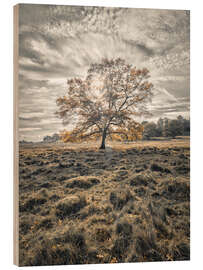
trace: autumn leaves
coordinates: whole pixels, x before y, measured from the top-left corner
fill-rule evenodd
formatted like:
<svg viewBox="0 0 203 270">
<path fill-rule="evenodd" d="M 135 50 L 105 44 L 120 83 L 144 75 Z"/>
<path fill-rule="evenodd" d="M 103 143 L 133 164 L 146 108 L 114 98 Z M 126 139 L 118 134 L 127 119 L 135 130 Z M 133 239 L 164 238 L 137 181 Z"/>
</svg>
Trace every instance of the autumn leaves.
<svg viewBox="0 0 203 270">
<path fill-rule="evenodd" d="M 89 139 L 94 140 L 102 136 L 102 143 L 101 148 L 105 149 L 105 141 L 107 137 L 113 140 L 135 140 L 142 136 L 143 128 L 140 124 L 136 122 L 135 116 L 146 113 L 146 108 L 145 104 L 149 101 L 153 90 L 153 84 L 148 82 L 149 72 L 146 68 L 141 69 L 137 69 L 131 65 L 125 63 L 125 60 L 118 58 L 116 59 L 104 59 L 99 63 L 94 63 L 90 65 L 85 79 L 75 78 L 68 80 L 68 90 L 66 95 L 57 99 L 57 104 L 60 109 L 56 112 L 66 125 L 72 123 L 72 130 L 62 132 L 61 136 L 64 142 L 68 142 L 80 141 Z"/>
</svg>

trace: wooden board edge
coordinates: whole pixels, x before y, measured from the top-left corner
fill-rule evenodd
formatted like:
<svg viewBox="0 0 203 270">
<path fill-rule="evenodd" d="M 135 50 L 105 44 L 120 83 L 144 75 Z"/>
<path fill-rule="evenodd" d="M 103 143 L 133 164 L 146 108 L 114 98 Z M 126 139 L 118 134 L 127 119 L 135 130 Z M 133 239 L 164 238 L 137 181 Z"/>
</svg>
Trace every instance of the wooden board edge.
<svg viewBox="0 0 203 270">
<path fill-rule="evenodd" d="M 19 6 L 18 4 L 13 7 L 13 85 L 13 122 L 14 120 L 13 127 L 13 148 L 14 146 L 13 153 L 13 162 L 14 166 L 13 171 L 13 263 L 19 267 L 19 150 L 18 127 L 18 67 L 19 45 Z"/>
</svg>

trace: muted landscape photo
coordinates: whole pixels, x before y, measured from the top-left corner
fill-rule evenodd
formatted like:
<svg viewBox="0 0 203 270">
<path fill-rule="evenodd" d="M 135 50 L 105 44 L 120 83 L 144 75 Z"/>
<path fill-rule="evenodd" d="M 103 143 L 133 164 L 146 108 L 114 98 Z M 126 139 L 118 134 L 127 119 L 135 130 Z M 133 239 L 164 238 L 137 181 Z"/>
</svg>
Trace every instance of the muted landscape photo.
<svg viewBox="0 0 203 270">
<path fill-rule="evenodd" d="M 87 264 L 169 261 L 181 261 L 190 260 L 190 12 L 185 10 L 170 10 L 98 7 L 19 4 L 18 111 L 19 165 L 19 266 Z"/>
</svg>

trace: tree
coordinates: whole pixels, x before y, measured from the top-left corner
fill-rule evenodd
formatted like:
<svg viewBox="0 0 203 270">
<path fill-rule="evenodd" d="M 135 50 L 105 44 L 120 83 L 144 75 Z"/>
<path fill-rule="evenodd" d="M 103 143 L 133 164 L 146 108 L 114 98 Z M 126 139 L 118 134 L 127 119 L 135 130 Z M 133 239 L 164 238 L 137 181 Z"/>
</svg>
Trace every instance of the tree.
<svg viewBox="0 0 203 270">
<path fill-rule="evenodd" d="M 43 138 L 43 141 L 46 142 L 50 143 L 53 142 L 58 142 L 56 141 L 60 140 L 60 136 L 59 135 L 55 133 L 56 134 L 54 134 L 51 136 L 48 135 Z"/>
<path fill-rule="evenodd" d="M 135 122 L 133 124 L 131 121 L 130 125 L 125 128 L 123 128 L 117 129 L 117 133 L 114 133 L 110 134 L 110 138 L 113 140 L 118 141 L 134 141 L 138 139 L 141 139 L 143 135 L 144 127 L 141 125 Z M 120 134 L 119 132 L 120 130 Z M 136 126 L 133 126 L 134 125 Z"/>
<path fill-rule="evenodd" d="M 157 132 L 159 137 L 162 136 L 163 136 L 164 126 L 164 120 L 162 118 L 158 118 L 160 119 L 157 121 Z"/>
<path fill-rule="evenodd" d="M 182 123 L 178 120 L 174 119 L 174 120 L 169 121 L 168 129 L 169 133 L 169 137 L 170 136 L 174 138 L 177 136 L 183 135 L 183 128 Z"/>
<path fill-rule="evenodd" d="M 190 120 L 184 119 L 183 126 L 184 131 L 183 132 L 184 135 L 189 136 L 190 134 Z"/>
<path fill-rule="evenodd" d="M 157 137 L 157 127 L 155 123 L 153 122 L 148 122 L 144 125 L 144 129 L 143 138 L 146 139 L 150 139 L 152 137 Z"/>
<path fill-rule="evenodd" d="M 170 136 L 169 127 L 169 120 L 166 116 L 163 120 L 163 132 L 162 133 L 164 137 L 169 137 Z"/>
<path fill-rule="evenodd" d="M 87 138 L 91 139 L 100 136 L 102 139 L 100 149 L 105 149 L 105 142 L 106 138 L 115 135 L 126 137 L 128 136 L 129 128 L 140 131 L 140 124 L 135 121 L 135 117 L 147 112 L 146 108 L 146 104 L 152 96 L 153 84 L 148 81 L 149 76 L 149 72 L 146 68 L 138 69 L 129 64 L 126 64 L 124 59 L 118 58 L 116 59 L 104 59 L 99 63 L 93 63 L 88 70 L 85 79 L 77 78 L 73 78 L 67 81 L 68 87 L 67 94 L 63 97 L 57 98 L 57 104 L 60 109 L 56 112 L 63 121 L 64 124 L 72 124 L 73 128 L 69 136 L 69 140 L 73 139 L 80 141 Z"/>
</svg>

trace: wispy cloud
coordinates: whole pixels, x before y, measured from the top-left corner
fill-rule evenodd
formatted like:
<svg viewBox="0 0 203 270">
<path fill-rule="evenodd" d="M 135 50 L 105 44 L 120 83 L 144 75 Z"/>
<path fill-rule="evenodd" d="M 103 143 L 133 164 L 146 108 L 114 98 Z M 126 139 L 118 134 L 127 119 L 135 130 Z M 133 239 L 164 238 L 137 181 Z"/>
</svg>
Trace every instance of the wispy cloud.
<svg viewBox="0 0 203 270">
<path fill-rule="evenodd" d="M 20 73 L 19 77 L 20 85 L 20 137 L 30 140 L 37 140 L 45 135 L 54 133 L 63 128 L 60 120 L 55 117 L 56 105 L 56 98 L 66 93 L 66 83 L 67 79 L 74 76 L 84 76 L 90 63 L 100 60 L 104 57 L 121 57 L 130 63 L 139 67 L 147 67 L 151 72 L 151 78 L 155 87 L 155 91 L 153 101 L 150 107 L 154 117 L 161 117 L 165 115 L 174 117 L 182 111 L 185 115 L 189 116 L 189 41 L 190 29 L 188 12 L 184 11 L 166 10 L 113 8 L 43 5 L 35 5 L 21 4 L 20 8 L 19 61 Z"/>
</svg>

